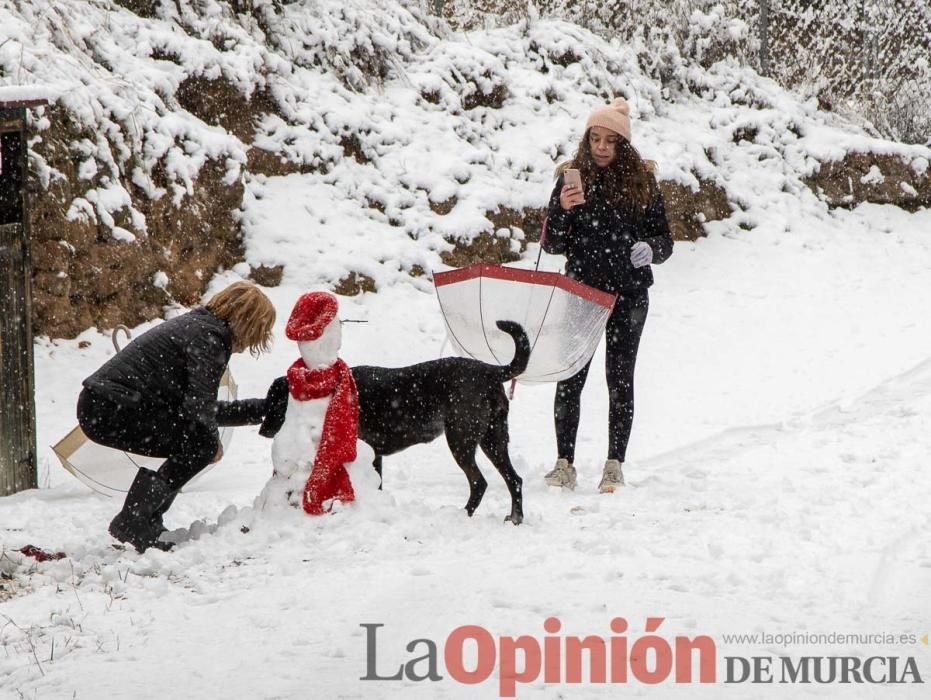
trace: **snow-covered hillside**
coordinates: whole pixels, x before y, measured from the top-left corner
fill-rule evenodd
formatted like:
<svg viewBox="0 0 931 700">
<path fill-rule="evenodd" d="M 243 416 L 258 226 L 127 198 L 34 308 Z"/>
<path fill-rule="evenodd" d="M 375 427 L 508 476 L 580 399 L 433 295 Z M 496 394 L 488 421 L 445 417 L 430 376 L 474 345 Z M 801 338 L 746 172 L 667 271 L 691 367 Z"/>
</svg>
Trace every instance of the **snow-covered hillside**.
<svg viewBox="0 0 931 700">
<path fill-rule="evenodd" d="M 357 273 L 372 277 L 379 291 L 341 298 L 342 318 L 367 321 L 344 328 L 342 355 L 351 364 L 404 365 L 449 352 L 430 277 L 454 238 L 489 230 L 488 211 L 542 206 L 550 191 L 553 167 L 572 149 L 588 112 L 615 91 L 631 99 L 635 145 L 658 164 L 660 177 L 692 187 L 709 180 L 725 190 L 736 211 L 658 266 L 637 371 L 638 404 L 624 490 L 606 497 L 595 490 L 606 446 L 603 349 L 599 349 L 585 395 L 577 459 L 581 484 L 575 493 L 555 493 L 541 481 L 555 458 L 551 385 L 518 387 L 511 409 L 511 453 L 524 484 L 526 521 L 517 528 L 503 522 L 510 505 L 501 478 L 482 460 L 489 489 L 473 519 L 462 511 L 468 488 L 443 439 L 385 459 L 385 490 L 326 518 L 257 515 L 250 507 L 271 473 L 270 444 L 250 428 L 238 430 L 224 460 L 180 495 L 165 520 L 182 544 L 170 553 L 116 549 L 105 528 L 120 504 L 95 495 L 61 468 L 49 447 L 72 428 L 79 383 L 112 354 L 108 330 L 87 329 L 75 340 L 36 339 L 40 489 L 0 499 L 0 698 L 282 698 L 499 697 L 506 677 L 499 662 L 477 686 L 455 681 L 444 658 L 444 642 L 461 625 L 481 625 L 495 638 L 529 635 L 543 645 L 547 617 L 559 618 L 562 635 L 611 637 L 611 619 L 626 618 L 630 645 L 647 635 L 647 618 L 663 617 L 659 637 L 710 635 L 717 648 L 717 683 L 606 685 L 537 679 L 516 687 L 518 697 L 599 697 L 616 692 L 659 697 L 923 697 L 925 685 L 819 684 L 725 685 L 725 657 L 790 656 L 912 657 L 926 684 L 931 677 L 931 648 L 921 642 L 931 618 L 927 455 L 931 446 L 931 329 L 924 318 L 931 293 L 931 214 L 872 204 L 830 209 L 804 182 L 822 160 L 840 160 L 849 149 L 899 154 L 919 176 L 928 172 L 929 149 L 876 141 L 730 62 L 688 70 L 689 88 L 671 94 L 642 71 L 638 47 L 608 43 L 569 23 L 546 21 L 466 34 L 448 33 L 414 4 L 345 2 L 253 3 L 233 21 L 240 3 L 156 3 L 154 17 L 142 18 L 110 3 L 0 1 L 0 83 L 52 83 L 74 113 L 114 139 L 89 144 L 80 161 L 112 175 L 88 180 L 85 211 L 101 218 L 128 174 L 168 169 L 166 197 L 182 192 L 208 157 L 219 157 L 243 183 L 244 262 L 204 281 L 209 293 L 264 266 L 284 265 L 281 285 L 266 290 L 279 311 L 274 351 L 258 360 L 237 355 L 231 364 L 243 396 L 260 396 L 298 355 L 282 328 L 297 296 Z M 266 115 L 252 144 L 177 107 L 173 91 L 193 73 L 271 93 L 280 113 Z M 377 676 L 392 674 L 435 642 L 439 680 L 362 680 L 374 660 L 365 625 L 377 625 Z M 287 176 L 256 175 L 245 167 L 255 148 L 282 153 L 293 167 Z M 533 267 L 538 250 L 527 232 L 508 230 L 523 267 Z M 831 633 L 897 637 L 816 644 L 799 636 Z M 725 634 L 796 634 L 792 642 L 726 640 Z M 16 551 L 29 543 L 66 557 L 41 563 Z M 80 43 L 109 58 L 89 67 L 72 48 Z M 129 122 L 145 137 L 114 147 Z M 345 57 L 380 56 L 367 74 Z M 560 270 L 562 258 L 543 256 L 543 269 Z M 478 89 L 491 104 L 465 108 Z M 42 139 L 54 127 L 38 120 Z M 447 215 L 435 205 L 455 201 Z"/>
<path fill-rule="evenodd" d="M 900 194 L 903 201 L 923 201 L 931 150 L 867 138 L 863 133 L 726 59 L 706 69 L 639 41 L 609 43 L 567 22 L 534 20 L 491 32 L 451 33 L 416 2 L 351 2 L 138 3 L 141 16 L 107 0 L 15 3 L 1 0 L 0 84 L 39 83 L 60 94 L 55 110 L 38 110 L 31 160 L 42 190 L 37 262 L 55 283 L 39 288 L 38 324 L 53 336 L 72 335 L 88 325 L 151 319 L 161 305 L 197 298 L 216 266 L 231 267 L 239 256 L 243 276 L 289 263 L 283 274 L 330 286 L 359 277 L 376 290 L 398 283 L 424 288 L 427 273 L 443 265 L 443 254 L 481 234 L 496 234 L 517 251 L 538 234 L 539 218 L 530 215 L 545 203 L 554 166 L 574 150 L 580 124 L 592 108 L 618 93 L 630 98 L 637 147 L 657 163 L 660 180 L 696 192 L 702 184 L 721 192 L 732 226 L 750 230 L 770 225 L 772 209 L 819 208 L 809 180 L 825 161 L 841 161 L 850 151 L 897 154 L 911 182 Z M 257 200 L 266 195 L 265 177 L 285 171 L 305 174 L 290 194 L 292 231 L 270 230 Z M 244 202 L 233 218 L 213 207 L 238 203 Z M 94 270 L 103 268 L 115 283 L 103 286 Z M 882 171 L 866 184 L 879 189 Z M 702 208 L 684 206 L 689 220 Z M 209 183 L 211 197 L 196 199 Z M 69 307 L 80 323 L 68 323 Z"/>
</svg>

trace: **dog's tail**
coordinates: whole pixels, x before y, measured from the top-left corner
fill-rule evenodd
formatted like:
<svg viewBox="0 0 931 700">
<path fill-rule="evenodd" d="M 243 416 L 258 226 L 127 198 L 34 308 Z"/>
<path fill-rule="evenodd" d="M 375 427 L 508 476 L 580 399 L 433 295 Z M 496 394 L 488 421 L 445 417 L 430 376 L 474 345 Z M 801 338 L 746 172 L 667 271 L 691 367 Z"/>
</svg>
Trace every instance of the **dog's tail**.
<svg viewBox="0 0 931 700">
<path fill-rule="evenodd" d="M 515 344 L 515 353 L 511 363 L 498 368 L 500 382 L 506 382 L 523 373 L 528 365 L 531 349 L 528 336 L 521 325 L 512 321 L 498 321 L 496 324 L 499 329 L 512 336 Z"/>
</svg>

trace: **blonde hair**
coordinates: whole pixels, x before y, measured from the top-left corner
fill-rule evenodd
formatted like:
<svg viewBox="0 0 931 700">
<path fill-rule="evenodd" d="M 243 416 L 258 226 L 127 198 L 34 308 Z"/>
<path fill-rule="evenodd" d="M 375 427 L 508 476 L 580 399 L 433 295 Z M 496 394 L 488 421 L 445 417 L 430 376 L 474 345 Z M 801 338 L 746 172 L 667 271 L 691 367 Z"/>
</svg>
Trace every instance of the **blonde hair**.
<svg viewBox="0 0 931 700">
<path fill-rule="evenodd" d="M 272 342 L 272 328 L 276 318 L 276 310 L 268 298 L 256 285 L 246 282 L 236 282 L 213 296 L 204 306 L 216 316 L 227 323 L 232 335 L 234 348 L 247 349 L 255 357 L 269 350 Z"/>
</svg>

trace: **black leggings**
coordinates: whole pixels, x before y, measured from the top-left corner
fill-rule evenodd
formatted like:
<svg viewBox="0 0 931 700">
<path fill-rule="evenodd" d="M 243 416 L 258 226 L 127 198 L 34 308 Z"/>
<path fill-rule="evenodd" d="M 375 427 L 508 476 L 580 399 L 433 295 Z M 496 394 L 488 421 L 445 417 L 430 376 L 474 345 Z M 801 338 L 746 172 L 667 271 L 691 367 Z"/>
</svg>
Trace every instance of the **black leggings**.
<svg viewBox="0 0 931 700">
<path fill-rule="evenodd" d="M 649 306 L 648 291 L 644 290 L 619 294 L 606 328 L 606 376 L 609 398 L 608 441 L 608 458 L 624 461 L 634 415 L 634 373 L 637 353 Z M 557 384 L 554 409 L 558 456 L 574 463 L 576 439 L 579 424 L 581 395 L 591 363 L 590 361 L 576 375 Z"/>
<path fill-rule="evenodd" d="M 128 406 L 97 395 L 84 388 L 78 400 L 77 415 L 80 426 L 89 439 L 101 445 L 150 457 L 167 458 L 158 470 L 159 475 L 174 492 L 179 489 L 212 461 L 220 446 L 217 431 L 200 422 L 184 418 L 179 410 L 159 405 Z"/>
</svg>

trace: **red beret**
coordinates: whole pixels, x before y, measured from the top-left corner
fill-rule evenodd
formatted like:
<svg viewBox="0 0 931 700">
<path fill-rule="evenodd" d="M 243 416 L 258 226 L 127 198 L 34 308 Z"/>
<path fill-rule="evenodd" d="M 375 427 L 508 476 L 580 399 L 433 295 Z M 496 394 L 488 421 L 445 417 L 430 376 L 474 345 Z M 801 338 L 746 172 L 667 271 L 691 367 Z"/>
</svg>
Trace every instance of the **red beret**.
<svg viewBox="0 0 931 700">
<path fill-rule="evenodd" d="M 297 342 L 317 340 L 337 314 L 338 304 L 336 297 L 328 292 L 310 292 L 301 296 L 296 303 L 287 322 L 285 331 L 288 338 Z"/>
</svg>

